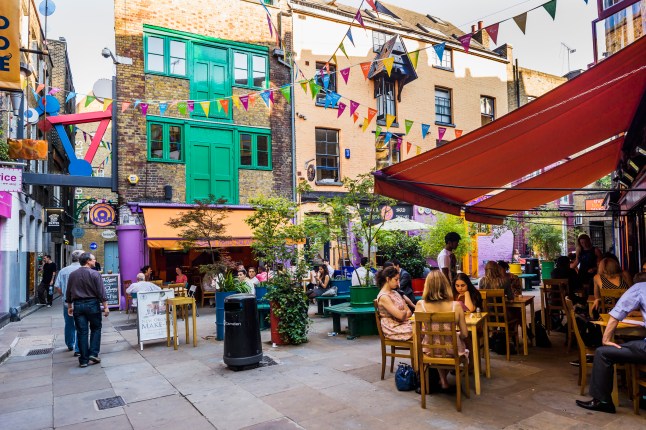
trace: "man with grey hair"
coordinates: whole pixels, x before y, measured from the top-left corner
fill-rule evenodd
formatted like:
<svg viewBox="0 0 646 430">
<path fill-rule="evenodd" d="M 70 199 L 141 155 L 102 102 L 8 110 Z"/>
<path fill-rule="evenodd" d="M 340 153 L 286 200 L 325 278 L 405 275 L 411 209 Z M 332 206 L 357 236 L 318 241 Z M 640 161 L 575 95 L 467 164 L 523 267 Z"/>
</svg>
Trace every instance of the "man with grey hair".
<svg viewBox="0 0 646 430">
<path fill-rule="evenodd" d="M 55 283 L 55 287 L 58 293 L 62 295 L 64 308 L 64 318 L 65 326 L 64 330 L 65 336 L 65 342 L 69 351 L 74 350 L 74 356 L 78 356 L 80 355 L 76 339 L 76 331 L 73 317 L 68 315 L 68 311 L 67 310 L 68 304 L 65 300 L 69 275 L 73 272 L 81 267 L 79 262 L 80 256 L 85 252 L 82 250 L 74 250 L 71 255 L 72 263 L 64 268 L 60 271 Z"/>
<path fill-rule="evenodd" d="M 158 291 L 162 289 L 155 284 L 151 282 L 145 281 L 146 275 L 143 273 L 138 273 L 136 277 L 137 281 L 129 286 L 125 293 L 129 294 L 143 292 Z M 137 302 L 135 298 L 134 297 L 132 305 L 137 308 Z"/>
</svg>

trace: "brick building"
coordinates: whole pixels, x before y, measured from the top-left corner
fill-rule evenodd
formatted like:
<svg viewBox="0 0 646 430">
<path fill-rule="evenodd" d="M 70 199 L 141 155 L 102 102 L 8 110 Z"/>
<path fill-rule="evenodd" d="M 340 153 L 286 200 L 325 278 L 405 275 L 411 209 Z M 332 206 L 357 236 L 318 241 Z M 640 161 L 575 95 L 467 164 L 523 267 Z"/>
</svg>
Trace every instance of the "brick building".
<svg viewBox="0 0 646 430">
<path fill-rule="evenodd" d="M 293 197 L 291 105 L 275 90 L 270 109 L 264 104 L 259 92 L 271 88 L 276 89 L 291 82 L 291 70 L 281 54 L 273 51 L 278 47 L 274 31 L 279 30 L 288 51 L 291 45 L 290 21 L 284 17 L 284 1 L 265 1 L 266 6 L 256 1 L 162 0 L 153 3 L 148 0 L 115 0 L 116 55 L 133 59 L 133 65 L 117 64 L 116 103 L 132 103 L 130 108 L 118 114 L 117 125 L 119 149 L 119 193 L 122 223 L 117 229 L 120 255 L 128 254 L 128 259 L 121 258 L 122 279 L 133 279 L 141 265 L 151 263 L 157 277 L 174 280 L 173 266 L 192 266 L 199 254 L 179 252 L 176 233 L 165 231 L 165 223 L 187 204 L 210 195 L 224 198 L 233 208 L 231 234 L 234 241 L 230 245 L 249 244 L 250 233 L 242 221 L 248 212 L 244 205 L 256 194 L 272 194 Z M 231 249 L 235 258 L 250 264 L 252 257 L 248 245 Z M 266 10 L 270 13 L 276 28 L 268 29 Z M 233 224 L 242 228 L 234 232 Z M 220 100 L 229 104 L 225 109 Z"/>
</svg>

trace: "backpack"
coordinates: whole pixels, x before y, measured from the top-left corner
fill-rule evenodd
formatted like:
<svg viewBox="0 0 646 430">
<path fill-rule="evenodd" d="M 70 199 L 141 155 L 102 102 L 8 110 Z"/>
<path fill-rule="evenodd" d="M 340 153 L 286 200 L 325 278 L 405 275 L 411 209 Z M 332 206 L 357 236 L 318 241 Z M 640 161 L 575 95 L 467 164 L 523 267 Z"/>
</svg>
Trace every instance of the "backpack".
<svg viewBox="0 0 646 430">
<path fill-rule="evenodd" d="M 541 318 L 541 311 L 536 311 L 535 315 L 534 328 L 535 326 L 536 346 L 538 347 L 547 348 L 552 346 L 545 327 L 542 323 Z"/>
</svg>

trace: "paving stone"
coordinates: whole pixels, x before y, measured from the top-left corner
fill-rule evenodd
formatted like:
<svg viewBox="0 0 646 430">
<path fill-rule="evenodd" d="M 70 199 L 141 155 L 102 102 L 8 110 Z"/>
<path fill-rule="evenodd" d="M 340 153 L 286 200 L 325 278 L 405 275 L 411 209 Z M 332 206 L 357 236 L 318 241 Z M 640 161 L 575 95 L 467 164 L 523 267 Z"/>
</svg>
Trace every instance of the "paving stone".
<svg viewBox="0 0 646 430">
<path fill-rule="evenodd" d="M 135 350 L 130 347 L 126 350 L 113 352 L 106 352 L 102 346 L 101 358 L 102 360 L 101 367 L 106 367 L 121 366 L 128 365 L 145 362 L 145 359 Z"/>
<path fill-rule="evenodd" d="M 51 389 L 43 389 L 43 387 L 37 387 L 38 390 L 26 393 L 21 390 L 14 391 L 12 395 L 0 400 L 0 415 L 32 408 L 36 405 L 41 406 L 51 406 L 53 403 L 53 393 Z"/>
<path fill-rule="evenodd" d="M 2 428 L 14 430 L 27 430 L 53 428 L 54 424 L 51 405 L 45 405 L 34 408 L 15 411 L 4 414 L 0 414 L 0 423 L 2 423 Z"/>
<path fill-rule="evenodd" d="M 246 427 L 242 430 L 281 430 L 298 429 L 302 429 L 304 428 L 287 418 L 283 417 L 278 419 L 269 421 Z"/>
<path fill-rule="evenodd" d="M 128 365 L 108 367 L 103 369 L 110 382 L 114 384 L 118 382 L 144 378 L 146 377 L 159 376 L 159 372 L 149 363 L 145 361 L 129 364 Z"/>
<path fill-rule="evenodd" d="M 526 419 L 522 420 L 515 424 L 505 427 L 506 430 L 543 430 L 546 428 L 557 428 L 561 430 L 575 429 L 579 423 L 575 420 L 556 414 L 550 412 L 544 411 Z"/>
<path fill-rule="evenodd" d="M 315 418 L 297 423 L 304 428 L 310 430 L 327 430 L 331 428 L 336 429 L 344 429 L 351 430 L 355 429 L 386 430 L 392 430 L 391 424 L 378 420 L 367 414 L 362 413 L 350 408 L 346 408 L 339 411 L 333 412 L 328 414 L 325 419 Z"/>
<path fill-rule="evenodd" d="M 119 415 L 117 416 L 111 417 L 65 426 L 57 427 L 57 430 L 86 430 L 90 428 L 93 430 L 127 430 L 133 428 L 126 415 Z"/>
<path fill-rule="evenodd" d="M 210 422 L 195 409 L 191 403 L 181 396 L 175 395 L 171 395 L 165 397 L 132 403 L 125 407 L 125 412 L 134 429 L 165 428 L 185 428 L 193 430 L 204 429 L 214 429 Z"/>
<path fill-rule="evenodd" d="M 112 384 L 116 395 L 120 395 L 128 403 L 151 399 L 176 394 L 177 392 L 167 380 L 161 376 L 157 375 L 142 378 L 134 377 L 128 380 L 117 381 Z"/>
<path fill-rule="evenodd" d="M 340 401 L 331 398 L 309 387 L 297 387 L 292 389 L 263 397 L 263 401 L 292 420 L 299 422 L 318 417 L 324 418 L 329 413 L 341 410 L 346 408 L 346 404 Z"/>
<path fill-rule="evenodd" d="M 66 425 L 83 423 L 100 419 L 124 414 L 123 407 L 114 408 L 102 410 L 98 410 L 95 401 L 96 400 L 115 396 L 115 391 L 111 389 L 88 391 L 62 396 L 56 396 L 54 399 L 54 423 L 55 427 L 61 427 Z"/>
</svg>

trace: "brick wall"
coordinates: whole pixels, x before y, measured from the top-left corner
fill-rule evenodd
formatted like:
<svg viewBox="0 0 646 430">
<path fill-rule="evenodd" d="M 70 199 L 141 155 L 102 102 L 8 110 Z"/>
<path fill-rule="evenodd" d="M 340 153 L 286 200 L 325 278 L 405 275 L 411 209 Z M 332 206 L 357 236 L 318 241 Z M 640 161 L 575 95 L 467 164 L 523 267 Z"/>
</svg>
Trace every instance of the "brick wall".
<svg viewBox="0 0 646 430">
<path fill-rule="evenodd" d="M 117 65 L 117 92 L 119 101 L 150 100 L 189 100 L 189 80 L 144 74 L 143 23 L 226 40 L 269 46 L 270 87 L 275 88 L 290 82 L 290 71 L 272 56 L 271 52 L 276 46 L 275 38 L 270 35 L 263 7 L 255 1 L 217 0 L 115 0 L 116 55 L 133 58 L 133 66 Z M 146 120 L 138 110 L 131 108 L 118 116 L 119 148 L 120 161 L 119 170 L 119 194 L 121 202 L 148 200 L 158 200 L 163 198 L 163 185 L 173 185 L 173 202 L 186 202 L 186 166 L 182 164 L 147 162 Z M 273 172 L 239 171 L 239 191 L 241 202 L 246 200 L 251 193 L 275 193 L 292 197 L 292 174 L 290 106 L 279 94 L 275 94 L 275 104 L 268 110 L 259 97 L 249 112 L 240 112 L 231 105 L 234 124 L 261 127 L 272 127 L 272 156 Z M 288 33 L 290 29 L 284 18 L 279 19 L 280 8 L 269 6 L 273 21 L 278 24 L 282 19 L 281 32 Z M 126 182 L 129 174 L 137 174 L 140 179 L 139 185 L 133 186 Z M 171 106 L 165 116 L 177 118 L 183 117 Z M 157 105 L 150 105 L 149 115 L 159 115 Z M 233 88 L 233 94 L 245 94 L 251 91 Z M 285 43 L 291 43 L 288 36 Z"/>
</svg>

